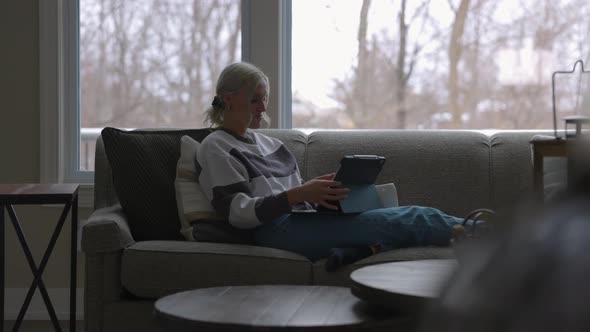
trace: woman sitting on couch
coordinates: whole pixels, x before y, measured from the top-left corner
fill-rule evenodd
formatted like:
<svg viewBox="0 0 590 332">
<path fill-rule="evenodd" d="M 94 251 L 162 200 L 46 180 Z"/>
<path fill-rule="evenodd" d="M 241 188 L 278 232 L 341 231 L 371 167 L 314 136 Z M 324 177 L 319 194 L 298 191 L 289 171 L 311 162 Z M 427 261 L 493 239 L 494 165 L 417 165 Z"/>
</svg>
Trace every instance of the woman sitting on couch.
<svg viewBox="0 0 590 332">
<path fill-rule="evenodd" d="M 338 208 L 329 202 L 346 198 L 348 189 L 337 187 L 341 184 L 333 180 L 334 174 L 327 174 L 303 183 L 294 155 L 278 140 L 250 130 L 260 128 L 264 122 L 270 122 L 265 114 L 269 96 L 269 80 L 261 70 L 249 63 L 235 63 L 225 68 L 220 74 L 211 108 L 207 109 L 207 119 L 216 130 L 205 138 L 201 144 L 196 163 L 201 169 L 199 181 L 205 194 L 219 214 L 227 219 L 232 226 L 243 229 L 255 229 L 255 240 L 258 245 L 286 250 L 301 254 L 312 260 L 329 257 L 326 267 L 330 270 L 338 266 L 366 257 L 375 252 L 401 247 L 434 245 L 447 246 L 451 240 L 453 225 L 459 225 L 463 220 L 430 207 L 410 206 L 377 209 L 354 215 L 318 215 L 290 214 L 295 209 L 313 209 L 313 205 L 320 205 L 332 209 Z"/>
</svg>

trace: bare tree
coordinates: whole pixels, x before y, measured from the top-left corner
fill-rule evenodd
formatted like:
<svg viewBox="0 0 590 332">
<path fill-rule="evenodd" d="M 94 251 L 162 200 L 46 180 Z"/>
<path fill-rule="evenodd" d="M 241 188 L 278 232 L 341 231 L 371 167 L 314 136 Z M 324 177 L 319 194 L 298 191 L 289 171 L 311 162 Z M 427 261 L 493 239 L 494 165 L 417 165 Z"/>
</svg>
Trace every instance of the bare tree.
<svg viewBox="0 0 590 332">
<path fill-rule="evenodd" d="M 100 126 L 112 125 L 122 127 L 190 126 L 195 127 L 202 126 L 203 112 L 213 95 L 214 82 L 222 67 L 239 59 L 240 30 L 240 2 L 229 0 L 142 1 L 134 0 L 82 0 L 81 5 L 81 52 L 82 126 Z"/>
<path fill-rule="evenodd" d="M 590 3 L 586 0 L 521 0 L 516 3 L 511 0 L 448 0 L 453 17 L 451 24 L 443 23 L 432 9 L 435 3 L 428 0 L 394 0 L 390 25 L 386 29 L 372 32 L 371 14 L 381 2 L 363 0 L 359 10 L 359 24 L 356 34 L 359 53 L 346 79 L 336 80 L 331 95 L 339 104 L 337 109 L 324 112 L 301 95 L 296 99 L 297 107 L 305 110 L 301 126 L 326 126 L 354 128 L 512 128 L 551 127 L 550 83 L 546 78 L 551 71 L 571 68 L 576 59 L 590 59 L 590 47 L 587 40 Z M 106 126 L 137 127 L 174 126 L 197 127 L 202 125 L 203 111 L 211 102 L 216 77 L 224 66 L 240 58 L 240 1 L 230 0 L 81 0 L 80 67 L 82 98 L 82 127 Z M 507 54 L 531 54 L 522 65 L 534 67 L 534 79 L 508 74 L 501 56 Z M 502 16 L 498 9 L 510 2 L 517 9 Z M 338 121 L 330 121 L 335 113 L 339 113 Z"/>
<path fill-rule="evenodd" d="M 396 76 L 397 82 L 396 97 L 396 101 L 398 105 L 397 116 L 397 127 L 401 129 L 405 128 L 406 124 L 407 111 L 405 102 L 407 85 L 410 76 L 413 69 L 414 62 L 411 62 L 410 68 L 406 71 L 408 32 L 408 25 L 406 22 L 406 0 L 401 0 L 400 5 L 400 10 L 398 15 L 399 33 L 399 48 L 397 56 L 397 61 Z"/>
<path fill-rule="evenodd" d="M 453 10 L 454 14 L 454 21 L 452 25 L 448 51 L 449 63 L 449 77 L 448 81 L 449 97 L 449 110 L 452 116 L 451 125 L 455 128 L 459 128 L 462 126 L 461 121 L 463 110 L 459 102 L 459 82 L 458 67 L 462 52 L 462 37 L 464 32 L 465 24 L 469 12 L 470 0 L 461 0 L 458 8 L 454 8 L 452 2 L 449 1 L 449 4 Z"/>
<path fill-rule="evenodd" d="M 368 57 L 367 37 L 368 21 L 368 16 L 371 0 L 363 0 L 361 8 L 358 32 L 357 38 L 358 42 L 357 67 L 356 66 L 355 74 L 358 79 L 354 83 L 354 95 L 359 98 L 352 102 L 355 102 L 361 105 L 359 106 L 365 105 L 368 97 L 366 92 L 368 88 Z"/>
<path fill-rule="evenodd" d="M 354 67 L 351 77 L 341 81 L 336 81 L 332 96 L 336 100 L 342 104 L 342 109 L 350 121 L 353 128 L 405 128 L 407 124 L 407 116 L 408 106 L 406 102 L 409 94 L 409 82 L 419 55 L 425 45 L 417 40 L 410 40 L 410 30 L 413 26 L 417 30 L 414 35 L 420 35 L 429 21 L 429 0 L 422 1 L 413 9 L 413 13 L 408 13 L 406 0 L 401 0 L 396 23 L 398 30 L 396 35 L 392 37 L 375 34 L 368 36 L 369 13 L 371 1 L 364 0 L 361 7 L 357 37 L 358 45 L 357 62 Z"/>
</svg>

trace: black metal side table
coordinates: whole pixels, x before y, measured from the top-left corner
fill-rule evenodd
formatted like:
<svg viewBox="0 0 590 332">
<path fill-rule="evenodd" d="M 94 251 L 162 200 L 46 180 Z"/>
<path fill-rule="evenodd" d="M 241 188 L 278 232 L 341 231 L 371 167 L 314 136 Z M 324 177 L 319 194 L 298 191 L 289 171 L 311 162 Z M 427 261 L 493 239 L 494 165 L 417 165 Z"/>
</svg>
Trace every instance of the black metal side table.
<svg viewBox="0 0 590 332">
<path fill-rule="evenodd" d="M 27 293 L 14 325 L 13 331 L 18 331 L 35 290 L 38 287 L 56 332 L 62 330 L 45 286 L 42 279 L 42 275 L 68 214 L 71 210 L 70 284 L 70 331 L 75 331 L 76 321 L 76 275 L 78 211 L 78 184 L 0 184 L 0 284 L 2 288 L 2 295 L 0 299 L 0 332 L 3 332 L 4 324 L 5 249 L 5 238 L 4 213 L 5 207 L 7 211 L 34 277 L 33 281 Z M 30 205 L 32 204 L 64 204 L 64 208 L 39 265 L 35 262 L 13 207 L 13 205 Z"/>
</svg>

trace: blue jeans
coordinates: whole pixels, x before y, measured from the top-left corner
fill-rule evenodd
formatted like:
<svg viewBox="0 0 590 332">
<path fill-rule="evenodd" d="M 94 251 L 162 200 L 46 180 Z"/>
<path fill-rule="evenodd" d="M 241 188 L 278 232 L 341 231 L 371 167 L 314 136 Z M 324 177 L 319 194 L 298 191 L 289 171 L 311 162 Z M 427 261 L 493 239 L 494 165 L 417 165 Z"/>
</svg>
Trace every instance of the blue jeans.
<svg viewBox="0 0 590 332">
<path fill-rule="evenodd" d="M 330 249 L 338 247 L 364 247 L 378 244 L 385 250 L 414 246 L 422 246 L 433 245 L 444 246 L 448 245 L 452 235 L 452 226 L 461 223 L 464 219 L 450 216 L 435 208 L 416 206 L 401 206 L 403 207 L 384 208 L 353 215 L 320 215 L 290 214 L 284 215 L 267 224 L 260 226 L 255 233 L 255 238 L 257 245 L 291 251 L 302 255 L 313 261 L 327 257 Z"/>
</svg>

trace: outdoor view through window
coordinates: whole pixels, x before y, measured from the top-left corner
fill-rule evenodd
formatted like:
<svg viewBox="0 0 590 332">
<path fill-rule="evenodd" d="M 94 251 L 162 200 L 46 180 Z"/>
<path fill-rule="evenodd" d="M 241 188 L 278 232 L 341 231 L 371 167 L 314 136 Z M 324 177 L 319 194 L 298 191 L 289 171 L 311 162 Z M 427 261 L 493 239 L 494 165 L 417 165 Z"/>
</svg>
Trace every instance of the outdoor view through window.
<svg viewBox="0 0 590 332">
<path fill-rule="evenodd" d="M 294 128 L 397 128 L 420 129 L 458 128 L 473 129 L 548 129 L 553 127 L 551 99 L 551 72 L 558 70 L 570 70 L 577 59 L 589 60 L 590 1 L 584 0 L 292 0 L 292 122 Z M 81 170 L 92 170 L 95 139 L 104 125 L 126 128 L 155 127 L 203 127 L 204 109 L 211 103 L 216 77 L 224 66 L 241 59 L 241 33 L 240 0 L 80 0 Z M 566 77 L 558 87 L 557 97 L 561 116 L 580 112 L 590 100 L 590 85 L 578 76 L 573 80 Z"/>
<path fill-rule="evenodd" d="M 293 0 L 293 19 L 292 46 L 293 126 L 307 128 L 390 128 L 427 129 L 450 128 L 482 129 L 486 128 L 513 129 L 553 128 L 551 97 L 551 72 L 558 70 L 570 70 L 577 59 L 589 60 L 590 0 L 419 0 Z M 569 107 L 566 111 L 575 112 L 581 108 Z M 588 95 L 586 79 L 581 83 Z M 558 84 L 564 91 L 567 84 Z M 564 99 L 569 95 L 561 93 Z"/>
<path fill-rule="evenodd" d="M 94 142 L 104 126 L 126 128 L 183 127 L 198 128 L 203 127 L 204 111 L 214 96 L 216 79 L 225 65 L 241 60 L 241 36 L 240 1 L 234 0 L 80 0 L 80 67 L 81 101 L 80 166 L 81 170 L 94 170 Z"/>
</svg>

